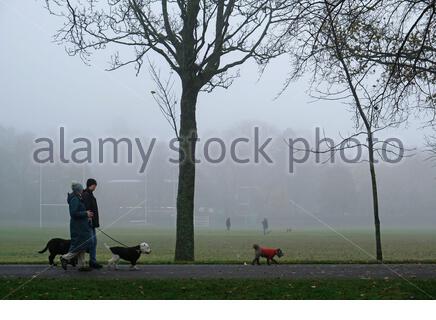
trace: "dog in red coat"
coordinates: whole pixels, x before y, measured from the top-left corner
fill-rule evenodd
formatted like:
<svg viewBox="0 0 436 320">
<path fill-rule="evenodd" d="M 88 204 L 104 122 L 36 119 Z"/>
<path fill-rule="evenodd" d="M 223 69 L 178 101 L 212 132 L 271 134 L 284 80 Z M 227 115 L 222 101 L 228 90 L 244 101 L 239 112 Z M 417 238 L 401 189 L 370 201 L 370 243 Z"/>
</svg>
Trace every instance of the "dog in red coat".
<svg viewBox="0 0 436 320">
<path fill-rule="evenodd" d="M 253 266 L 256 262 L 259 266 L 260 264 L 260 257 L 266 258 L 267 260 L 267 264 L 270 265 L 272 260 L 273 263 L 278 264 L 278 263 L 274 258 L 276 255 L 279 259 L 280 258 L 284 255 L 281 249 L 277 249 L 260 247 L 260 246 L 256 244 L 252 246 L 255 251 L 255 257 L 253 261 L 252 260 L 252 264 Z"/>
</svg>

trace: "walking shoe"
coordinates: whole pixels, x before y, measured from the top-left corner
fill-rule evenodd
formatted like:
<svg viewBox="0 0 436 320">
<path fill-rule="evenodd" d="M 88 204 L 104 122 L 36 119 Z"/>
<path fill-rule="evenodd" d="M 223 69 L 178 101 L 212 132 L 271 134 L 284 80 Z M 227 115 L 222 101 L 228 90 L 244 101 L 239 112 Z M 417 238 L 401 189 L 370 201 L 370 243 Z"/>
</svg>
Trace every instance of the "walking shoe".
<svg viewBox="0 0 436 320">
<path fill-rule="evenodd" d="M 88 267 L 81 267 L 77 270 L 80 272 L 87 272 L 92 271 L 92 268 Z"/>
<path fill-rule="evenodd" d="M 90 268 L 95 269 L 101 269 L 104 267 L 98 263 L 90 263 Z"/>
<path fill-rule="evenodd" d="M 67 269 L 68 261 L 62 257 L 60 259 L 62 268 L 66 271 Z"/>
</svg>

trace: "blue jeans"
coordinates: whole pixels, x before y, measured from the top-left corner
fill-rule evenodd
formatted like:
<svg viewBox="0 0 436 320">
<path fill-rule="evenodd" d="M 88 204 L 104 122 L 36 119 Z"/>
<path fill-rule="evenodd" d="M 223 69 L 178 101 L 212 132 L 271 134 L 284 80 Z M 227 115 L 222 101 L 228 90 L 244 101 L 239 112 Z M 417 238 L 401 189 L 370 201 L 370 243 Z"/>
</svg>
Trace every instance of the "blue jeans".
<svg viewBox="0 0 436 320">
<path fill-rule="evenodd" d="M 90 265 L 95 264 L 97 263 L 96 256 L 97 242 L 96 233 L 96 229 L 92 227 L 91 228 L 91 232 L 92 236 L 90 240 L 89 252 L 90 256 Z"/>
</svg>

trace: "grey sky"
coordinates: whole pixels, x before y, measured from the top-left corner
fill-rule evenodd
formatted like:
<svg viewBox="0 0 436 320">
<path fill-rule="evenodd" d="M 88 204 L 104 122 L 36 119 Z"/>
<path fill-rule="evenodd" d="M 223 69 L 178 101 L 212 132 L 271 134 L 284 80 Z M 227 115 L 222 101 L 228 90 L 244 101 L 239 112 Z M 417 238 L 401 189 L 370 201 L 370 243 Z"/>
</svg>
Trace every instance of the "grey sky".
<svg viewBox="0 0 436 320">
<path fill-rule="evenodd" d="M 150 93 L 155 86 L 145 69 L 137 78 L 133 66 L 107 73 L 110 49 L 92 56 L 91 66 L 87 66 L 77 57 L 68 56 L 63 47 L 53 43 L 53 35 L 62 22 L 48 13 L 42 0 L 16 1 L 0 0 L 0 111 L 0 127 L 12 127 L 21 132 L 28 131 L 39 137 L 47 135 L 56 139 L 61 126 L 66 127 L 67 143 L 79 135 L 90 138 L 111 136 L 152 137 L 163 139 L 172 137 L 172 130 L 161 114 Z M 327 166 L 309 163 L 299 168 L 296 175 L 287 175 L 286 162 L 275 166 L 243 167 L 227 164 L 220 167 L 199 166 L 197 207 L 215 206 L 227 214 L 242 209 L 235 201 L 235 194 L 243 194 L 244 187 L 259 184 L 259 190 L 270 190 L 269 205 L 253 191 L 248 195 L 265 205 L 258 208 L 260 218 L 265 213 L 281 217 L 276 224 L 289 218 L 290 207 L 286 193 L 300 200 L 307 206 L 327 217 L 332 213 L 348 217 L 345 224 L 354 225 L 356 219 L 360 219 L 355 225 L 369 225 L 372 221 L 370 209 L 369 179 L 367 164 Z M 229 90 L 219 89 L 210 94 L 201 94 L 198 107 L 199 137 L 222 133 L 226 140 L 231 135 L 247 134 L 248 122 L 265 124 L 265 128 L 275 127 L 279 130 L 278 136 L 289 127 L 298 134 L 314 136 L 316 126 L 323 128 L 328 136 L 337 139 L 339 131 L 344 136 L 353 132 L 352 115 L 341 102 L 312 101 L 307 92 L 308 79 L 292 84 L 279 99 L 273 100 L 282 87 L 290 68 L 287 57 L 275 60 L 259 82 L 257 66 L 252 62 L 241 67 L 241 76 Z M 435 181 L 431 163 L 422 161 L 425 155 L 421 154 L 399 165 L 381 165 L 379 171 L 383 213 L 391 225 L 408 225 L 408 212 L 420 214 L 419 219 L 411 218 L 416 225 L 427 225 L 429 221 L 434 221 L 433 210 L 436 201 L 432 195 Z M 38 171 L 26 164 L 24 154 L 29 153 L 29 162 L 32 154 L 31 141 L 23 142 L 5 129 L 3 136 L 2 150 L 13 150 L 0 154 L 5 160 L 0 172 L 5 183 L 0 193 L 5 200 L 15 197 L 23 206 L 15 206 L 15 201 L 9 201 L 0 213 L 9 219 L 9 212 L 20 212 L 20 218 L 25 222 L 30 211 L 34 223 L 39 219 L 39 210 L 34 211 L 39 202 Z M 136 176 L 138 168 L 134 166 L 94 166 L 87 168 L 107 184 L 102 184 L 103 203 L 109 215 L 116 216 L 120 205 L 129 191 L 122 193 L 108 182 Z M 151 191 L 147 197 L 156 201 L 156 206 L 164 203 L 174 205 L 175 187 L 167 183 L 168 178 L 173 178 L 167 167 L 168 163 L 157 157 L 147 176 Z M 63 204 L 70 180 L 83 175 L 85 171 L 69 166 L 64 171 L 54 166 L 47 168 L 47 182 L 51 169 L 58 185 L 54 188 L 48 184 L 44 191 L 44 200 Z M 424 139 L 424 130 L 416 130 L 418 124 L 383 134 L 401 138 L 407 146 L 421 145 Z M 165 72 L 165 65 L 156 57 L 151 58 Z M 23 173 L 24 179 L 16 179 L 15 172 Z M 59 217 L 66 219 L 63 211 L 59 210 Z M 259 206 L 253 201 L 253 207 Z"/>
<path fill-rule="evenodd" d="M 77 57 L 69 57 L 62 46 L 53 43 L 52 36 L 61 22 L 43 9 L 44 1 L 10 1 L 0 0 L 0 31 L 1 47 L 0 54 L 1 86 L 0 104 L 2 111 L 0 125 L 16 127 L 21 131 L 30 131 L 38 135 L 53 134 L 60 125 L 89 135 L 116 134 L 150 135 L 165 138 L 171 136 L 171 130 L 160 113 L 150 93 L 154 86 L 145 68 L 139 77 L 135 77 L 133 66 L 114 72 L 104 72 L 109 60 L 108 51 L 93 56 L 91 66 L 87 66 Z M 289 66 L 285 57 L 274 62 L 259 82 L 257 66 L 253 63 L 241 67 L 241 76 L 229 90 L 218 89 L 211 94 L 204 94 L 199 98 L 198 117 L 200 135 L 209 131 L 218 132 L 246 121 L 261 121 L 283 130 L 289 127 L 298 132 L 313 132 L 316 126 L 324 127 L 329 135 L 335 136 L 340 130 L 344 135 L 352 131 L 351 115 L 342 103 L 321 101 L 312 103 L 306 92 L 308 84 L 303 80 L 293 84 L 279 100 L 273 100 L 286 78 Z M 399 136 L 413 144 L 419 144 L 422 140 L 422 132 L 402 130 Z M 153 59 L 159 66 L 160 60 Z"/>
</svg>

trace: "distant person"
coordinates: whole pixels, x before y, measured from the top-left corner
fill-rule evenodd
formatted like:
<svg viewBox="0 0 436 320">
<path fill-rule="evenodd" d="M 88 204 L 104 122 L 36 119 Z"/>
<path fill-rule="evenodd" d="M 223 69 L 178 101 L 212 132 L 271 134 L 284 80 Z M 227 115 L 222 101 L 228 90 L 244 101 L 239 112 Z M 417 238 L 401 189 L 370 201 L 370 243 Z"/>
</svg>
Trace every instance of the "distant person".
<svg viewBox="0 0 436 320">
<path fill-rule="evenodd" d="M 231 229 L 231 220 L 229 216 L 226 220 L 226 227 L 227 231 L 230 231 Z"/>
<path fill-rule="evenodd" d="M 262 222 L 263 232 L 265 236 L 268 233 L 269 225 L 267 218 L 264 218 Z"/>
<path fill-rule="evenodd" d="M 83 191 L 83 186 L 78 183 L 72 183 L 72 193 L 68 193 L 67 201 L 69 205 L 70 221 L 70 227 L 71 243 L 69 252 L 61 257 L 62 268 L 66 271 L 68 262 L 77 256 L 79 271 L 87 271 L 91 270 L 90 268 L 85 266 L 85 253 L 88 248 L 89 250 L 90 240 L 92 238 L 91 227 L 88 221 L 93 218 L 93 213 L 89 210 L 87 211 L 82 197 Z"/>
<path fill-rule="evenodd" d="M 96 232 L 96 228 L 99 228 L 100 224 L 99 223 L 99 212 L 98 208 L 97 201 L 93 193 L 97 187 L 97 181 L 94 179 L 88 179 L 86 185 L 87 186 L 82 195 L 83 199 L 86 209 L 93 213 L 93 217 L 89 221 L 91 229 L 92 236 L 90 242 L 89 252 L 90 256 L 89 267 L 96 269 L 101 269 L 102 265 L 98 264 L 96 257 L 97 243 Z"/>
</svg>

